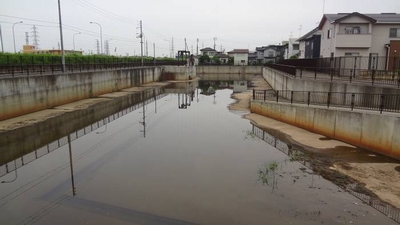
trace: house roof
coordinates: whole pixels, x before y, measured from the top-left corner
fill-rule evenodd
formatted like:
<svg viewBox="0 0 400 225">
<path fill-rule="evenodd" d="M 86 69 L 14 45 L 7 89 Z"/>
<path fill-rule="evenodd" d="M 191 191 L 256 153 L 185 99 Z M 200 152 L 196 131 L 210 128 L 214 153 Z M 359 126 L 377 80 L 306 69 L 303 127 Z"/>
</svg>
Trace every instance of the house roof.
<svg viewBox="0 0 400 225">
<path fill-rule="evenodd" d="M 303 41 L 311 37 L 319 30 L 317 26 L 316 28 L 315 28 L 301 37 L 297 40 L 298 42 Z"/>
<path fill-rule="evenodd" d="M 363 14 L 356 12 L 352 12 L 354 13 L 348 13 L 328 14 L 324 14 L 323 18 L 322 18 L 318 27 L 320 30 L 327 19 L 330 23 L 335 23 L 339 22 L 344 19 L 348 18 L 352 16 L 358 16 L 367 20 L 371 22 L 372 23 L 399 23 L 400 25 L 400 14 L 392 13 L 369 14 Z"/>
<path fill-rule="evenodd" d="M 231 53 L 244 54 L 248 54 L 249 52 L 249 50 L 247 49 L 234 49 L 231 51 L 227 53 Z"/>
<path fill-rule="evenodd" d="M 216 50 L 212 48 L 208 47 L 204 48 L 199 50 L 202 52 L 207 51 L 207 52 L 210 51 L 215 51 L 216 53 Z"/>
</svg>

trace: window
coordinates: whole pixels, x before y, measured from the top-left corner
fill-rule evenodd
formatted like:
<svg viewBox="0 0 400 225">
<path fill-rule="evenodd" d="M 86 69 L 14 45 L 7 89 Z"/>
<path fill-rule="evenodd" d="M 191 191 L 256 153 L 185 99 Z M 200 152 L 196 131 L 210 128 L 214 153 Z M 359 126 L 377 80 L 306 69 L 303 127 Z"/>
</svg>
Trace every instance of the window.
<svg viewBox="0 0 400 225">
<path fill-rule="evenodd" d="M 293 50 L 299 50 L 299 44 L 293 44 Z"/>
<path fill-rule="evenodd" d="M 400 37 L 400 28 L 390 28 L 390 32 L 389 37 L 392 38 Z"/>
<path fill-rule="evenodd" d="M 274 57 L 274 55 L 273 51 L 269 51 L 268 53 L 268 57 Z"/>
<path fill-rule="evenodd" d="M 359 56 L 359 53 L 357 52 L 349 52 L 344 54 L 346 55 L 344 56 Z"/>
<path fill-rule="evenodd" d="M 348 34 L 360 34 L 361 32 L 361 28 L 359 27 L 346 27 L 345 29 L 345 33 Z"/>
<path fill-rule="evenodd" d="M 328 39 L 332 38 L 332 29 L 329 29 L 327 32 L 327 37 Z"/>
</svg>

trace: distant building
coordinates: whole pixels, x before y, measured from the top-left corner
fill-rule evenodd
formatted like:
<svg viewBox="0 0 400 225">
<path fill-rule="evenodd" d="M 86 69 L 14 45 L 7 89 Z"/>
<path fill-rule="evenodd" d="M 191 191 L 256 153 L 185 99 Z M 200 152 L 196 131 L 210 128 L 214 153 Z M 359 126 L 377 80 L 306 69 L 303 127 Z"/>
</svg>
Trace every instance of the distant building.
<svg viewBox="0 0 400 225">
<path fill-rule="evenodd" d="M 317 27 L 306 34 L 297 40 L 299 43 L 300 52 L 299 53 L 299 58 L 319 58 L 320 54 L 321 38 L 321 32 Z"/>
<path fill-rule="evenodd" d="M 248 65 L 248 60 L 249 50 L 247 49 L 235 49 L 229 52 L 228 53 L 229 56 L 234 58 L 234 65 Z"/>
<path fill-rule="evenodd" d="M 257 63 L 262 64 L 269 62 L 267 63 L 276 63 L 279 59 L 283 59 L 285 54 L 285 49 L 288 47 L 285 45 L 267 45 L 269 46 L 256 47 L 256 57 Z"/>
<path fill-rule="evenodd" d="M 61 55 L 61 50 L 59 49 L 49 49 L 36 49 L 34 45 L 24 45 L 23 48 L 23 53 L 43 54 L 50 54 Z M 64 50 L 64 53 L 67 54 L 77 54 L 82 55 L 82 51 L 68 50 Z"/>
<path fill-rule="evenodd" d="M 200 49 L 201 55 L 207 55 L 211 58 L 215 56 L 218 52 L 214 49 L 209 47 L 205 47 L 207 48 Z"/>
</svg>

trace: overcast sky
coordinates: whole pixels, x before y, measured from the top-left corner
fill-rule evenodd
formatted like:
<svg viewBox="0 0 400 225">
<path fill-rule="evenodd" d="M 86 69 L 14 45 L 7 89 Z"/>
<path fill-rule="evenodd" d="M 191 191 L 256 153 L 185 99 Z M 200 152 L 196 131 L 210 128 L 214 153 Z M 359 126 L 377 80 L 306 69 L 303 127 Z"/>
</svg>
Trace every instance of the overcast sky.
<svg viewBox="0 0 400 225">
<path fill-rule="evenodd" d="M 140 55 L 140 39 L 136 38 L 138 31 L 139 21 L 143 20 L 143 32 L 148 43 L 149 55 L 153 55 L 153 43 L 155 43 L 157 56 L 169 55 L 171 38 L 173 37 L 175 51 L 184 49 L 184 37 L 190 50 L 196 52 L 196 40 L 199 39 L 199 49 L 203 47 L 214 47 L 213 37 L 216 37 L 216 49 L 229 51 L 235 48 L 245 48 L 253 51 L 255 47 L 271 44 L 278 44 L 290 37 L 298 37 L 316 27 L 323 14 L 323 0 L 278 0 L 274 1 L 266 0 L 202 0 L 198 1 L 186 0 L 61 0 L 64 40 L 65 49 L 73 49 L 73 35 L 80 31 L 82 33 L 75 36 L 75 48 L 86 53 L 90 51 L 96 52 L 96 39 L 100 39 L 100 26 L 89 23 L 92 21 L 101 24 L 103 32 L 103 42 L 110 39 L 110 52 L 115 55 Z M 31 45 L 33 41 L 32 34 L 32 25 L 38 26 L 40 49 L 57 49 L 60 38 L 58 26 L 58 11 L 57 0 L 0 0 L 0 24 L 2 29 L 4 48 L 5 52 L 13 52 L 13 41 L 12 24 L 22 20 L 23 24 L 15 24 L 15 35 L 17 51 L 25 44 L 25 32 L 29 32 Z M 396 12 L 400 14 L 400 0 L 325 0 L 325 13 L 355 12 L 366 13 Z"/>
</svg>

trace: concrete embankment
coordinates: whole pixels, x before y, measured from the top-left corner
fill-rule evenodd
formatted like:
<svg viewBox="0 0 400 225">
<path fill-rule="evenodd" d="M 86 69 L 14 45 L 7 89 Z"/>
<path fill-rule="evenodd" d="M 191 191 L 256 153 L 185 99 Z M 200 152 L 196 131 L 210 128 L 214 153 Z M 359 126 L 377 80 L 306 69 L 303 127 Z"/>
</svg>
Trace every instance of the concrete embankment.
<svg viewBox="0 0 400 225">
<path fill-rule="evenodd" d="M 251 80 L 254 75 L 261 75 L 263 71 L 262 66 L 234 66 L 232 65 L 228 66 L 222 65 L 220 66 L 197 66 L 197 75 L 203 80 L 208 80 L 231 81 L 242 81 L 247 80 L 247 81 Z"/>
<path fill-rule="evenodd" d="M 98 71 L 82 72 L 42 76 L 20 77 L 0 79 L 0 96 L 2 100 L 0 103 L 0 121 L 31 113 L 84 99 L 96 97 L 100 95 L 117 91 L 127 88 L 153 82 L 159 81 L 164 74 L 169 74 L 176 80 L 185 80 L 196 77 L 195 68 L 183 66 L 164 66 L 159 67 L 151 67 Z M 191 77 L 187 75 L 188 70 L 191 70 Z"/>
<path fill-rule="evenodd" d="M 359 111 L 350 111 L 347 109 L 342 109 L 310 107 L 302 105 L 292 105 L 284 103 L 253 101 L 251 103 L 251 112 L 268 117 L 332 138 L 385 155 L 398 159 L 400 159 L 400 135 L 398 135 L 400 131 L 400 117 L 396 114 L 381 114 L 373 112 Z"/>
</svg>

